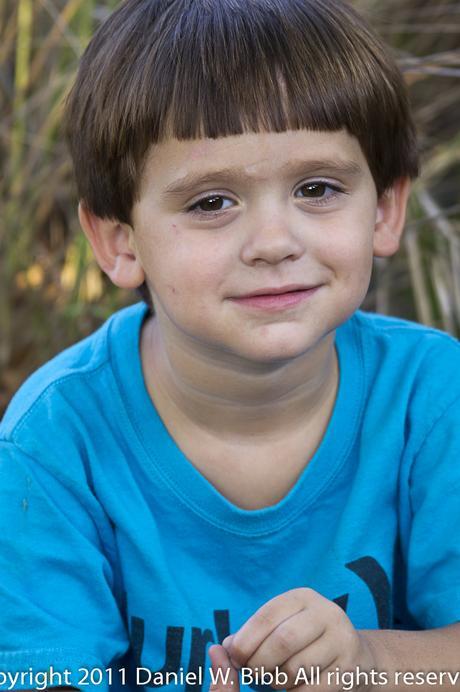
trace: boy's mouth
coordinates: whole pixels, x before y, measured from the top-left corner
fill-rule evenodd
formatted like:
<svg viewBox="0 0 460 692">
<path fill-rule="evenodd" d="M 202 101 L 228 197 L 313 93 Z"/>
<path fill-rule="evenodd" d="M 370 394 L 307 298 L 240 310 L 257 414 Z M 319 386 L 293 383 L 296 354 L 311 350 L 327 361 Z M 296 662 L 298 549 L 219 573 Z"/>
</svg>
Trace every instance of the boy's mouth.
<svg viewBox="0 0 460 692">
<path fill-rule="evenodd" d="M 280 287 L 274 287 L 262 288 L 250 293 L 241 296 L 237 296 L 237 298 L 250 298 L 256 296 L 267 295 L 277 295 L 301 291 L 310 290 L 317 287 L 317 285 L 313 286 L 301 285 L 291 285 L 293 284 Z"/>
<path fill-rule="evenodd" d="M 231 300 L 243 306 L 274 310 L 292 307 L 302 302 L 317 291 L 321 285 L 309 286 L 291 285 L 280 287 L 271 287 L 263 288 L 245 295 L 235 297 Z"/>
</svg>

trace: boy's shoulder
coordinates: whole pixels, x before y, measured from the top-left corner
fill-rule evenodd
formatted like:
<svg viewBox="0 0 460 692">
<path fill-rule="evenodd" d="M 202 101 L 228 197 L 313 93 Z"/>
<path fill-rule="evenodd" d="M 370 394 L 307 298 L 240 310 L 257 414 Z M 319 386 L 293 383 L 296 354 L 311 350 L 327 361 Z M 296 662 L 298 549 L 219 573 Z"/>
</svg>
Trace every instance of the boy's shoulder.
<svg viewBox="0 0 460 692">
<path fill-rule="evenodd" d="M 460 355 L 460 341 L 448 333 L 437 328 L 421 324 L 408 319 L 359 310 L 354 313 L 350 321 L 359 335 L 361 342 L 367 346 L 373 345 L 377 349 L 386 349 L 390 355 L 399 353 L 402 358 L 408 355 L 415 359 L 426 356 L 433 357 L 444 354 L 447 358 L 452 358 L 458 362 Z"/>
<path fill-rule="evenodd" d="M 445 342 L 449 342 L 460 348 L 460 341 L 446 332 L 434 327 L 425 325 L 405 318 L 393 316 L 362 310 L 357 310 L 354 314 L 352 318 L 360 329 L 369 330 L 376 334 L 394 335 L 398 334 L 402 337 L 417 340 L 421 338 L 431 341 L 436 341 L 440 339 Z"/>
<path fill-rule="evenodd" d="M 354 341 L 358 346 L 368 393 L 368 405 L 388 400 L 388 406 L 400 406 L 401 416 L 416 422 L 418 430 L 428 429 L 449 410 L 460 402 L 460 341 L 449 334 L 436 328 L 423 325 L 406 319 L 361 311 L 357 311 L 349 321 L 355 335 Z"/>
<path fill-rule="evenodd" d="M 89 397 L 106 394 L 110 400 L 109 392 L 100 391 L 104 386 L 104 370 L 111 369 L 111 361 L 116 342 L 125 338 L 138 324 L 146 306 L 142 303 L 137 303 L 114 313 L 93 333 L 62 351 L 31 374 L 21 386 L 12 399 L 0 423 L 0 440 L 16 442 L 19 437 L 24 437 L 24 429 L 29 431 L 35 424 L 35 418 L 45 427 L 47 422 L 59 423 L 58 415 L 65 416 L 69 410 L 84 412 Z"/>
</svg>

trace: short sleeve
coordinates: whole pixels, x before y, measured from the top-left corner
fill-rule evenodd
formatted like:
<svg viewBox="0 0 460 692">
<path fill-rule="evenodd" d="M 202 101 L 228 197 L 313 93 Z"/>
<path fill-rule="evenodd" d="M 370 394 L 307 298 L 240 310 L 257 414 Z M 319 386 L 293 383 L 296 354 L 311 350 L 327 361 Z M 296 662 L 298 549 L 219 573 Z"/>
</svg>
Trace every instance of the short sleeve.
<svg viewBox="0 0 460 692">
<path fill-rule="evenodd" d="M 407 607 L 421 628 L 426 629 L 444 626 L 460 621 L 460 398 L 457 398 L 435 421 L 414 458 L 409 481 L 412 518 L 407 551 Z"/>
<path fill-rule="evenodd" d="M 0 441 L 0 680 L 2 689 L 26 689 L 38 686 L 31 674 L 55 671 L 56 677 L 50 681 L 52 685 L 67 684 L 89 690 L 93 688 L 90 676 L 79 686 L 85 670 L 106 669 L 129 649 L 125 623 L 114 591 L 116 584 L 113 561 L 107 552 L 105 535 L 111 529 L 109 521 L 89 487 L 81 486 L 64 477 L 58 478 L 37 460 L 33 460 L 12 443 Z M 109 679 L 91 676 L 98 690 L 108 689 Z M 56 674 L 69 670 L 71 677 L 59 679 Z M 7 675 L 19 674 L 14 683 Z"/>
</svg>

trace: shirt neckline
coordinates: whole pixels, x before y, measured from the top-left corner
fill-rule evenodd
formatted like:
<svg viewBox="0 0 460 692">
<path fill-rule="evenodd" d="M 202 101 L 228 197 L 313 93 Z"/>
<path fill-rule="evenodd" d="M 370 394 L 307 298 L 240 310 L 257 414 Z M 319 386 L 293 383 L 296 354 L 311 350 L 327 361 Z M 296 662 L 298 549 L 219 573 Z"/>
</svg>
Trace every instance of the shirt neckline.
<svg viewBox="0 0 460 692">
<path fill-rule="evenodd" d="M 117 313 L 110 332 L 110 351 L 114 372 L 127 413 L 146 453 L 145 463 L 152 464 L 157 475 L 182 504 L 205 520 L 226 531 L 248 535 L 259 535 L 279 530 L 296 518 L 298 514 L 310 507 L 327 488 L 339 472 L 348 455 L 353 442 L 360 414 L 363 395 L 363 373 L 361 344 L 353 317 L 336 329 L 335 341 L 339 365 L 339 383 L 335 402 L 326 432 L 319 446 L 295 484 L 279 502 L 271 506 L 253 510 L 239 508 L 220 493 L 187 459 L 172 437 L 161 419 L 147 390 L 143 375 L 140 348 L 141 329 L 149 310 L 145 303 L 138 303 Z"/>
</svg>

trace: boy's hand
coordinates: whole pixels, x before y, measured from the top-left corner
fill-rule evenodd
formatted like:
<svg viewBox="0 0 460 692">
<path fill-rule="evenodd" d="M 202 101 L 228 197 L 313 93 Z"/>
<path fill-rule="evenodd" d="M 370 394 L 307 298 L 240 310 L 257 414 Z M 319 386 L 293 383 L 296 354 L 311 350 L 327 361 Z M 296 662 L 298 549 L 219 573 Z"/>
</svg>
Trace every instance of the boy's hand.
<svg viewBox="0 0 460 692">
<path fill-rule="evenodd" d="M 268 671 L 284 671 L 289 678 L 286 684 L 269 683 L 275 689 L 290 689 L 294 687 L 300 691 L 310 692 L 313 686 L 305 684 L 305 678 L 296 681 L 299 669 L 303 669 L 308 678 L 311 667 L 320 666 L 320 684 L 314 684 L 314 689 L 319 692 L 333 692 L 341 689 L 341 685 L 334 685 L 334 678 L 328 685 L 327 672 L 333 671 L 338 667 L 340 672 L 361 670 L 370 671 L 376 664 L 373 653 L 367 642 L 354 627 L 344 611 L 336 604 L 310 588 L 298 588 L 286 592 L 272 599 L 257 610 L 235 634 L 228 637 L 222 643 L 235 666 Z M 234 684 L 228 687 L 235 690 Z"/>
</svg>

